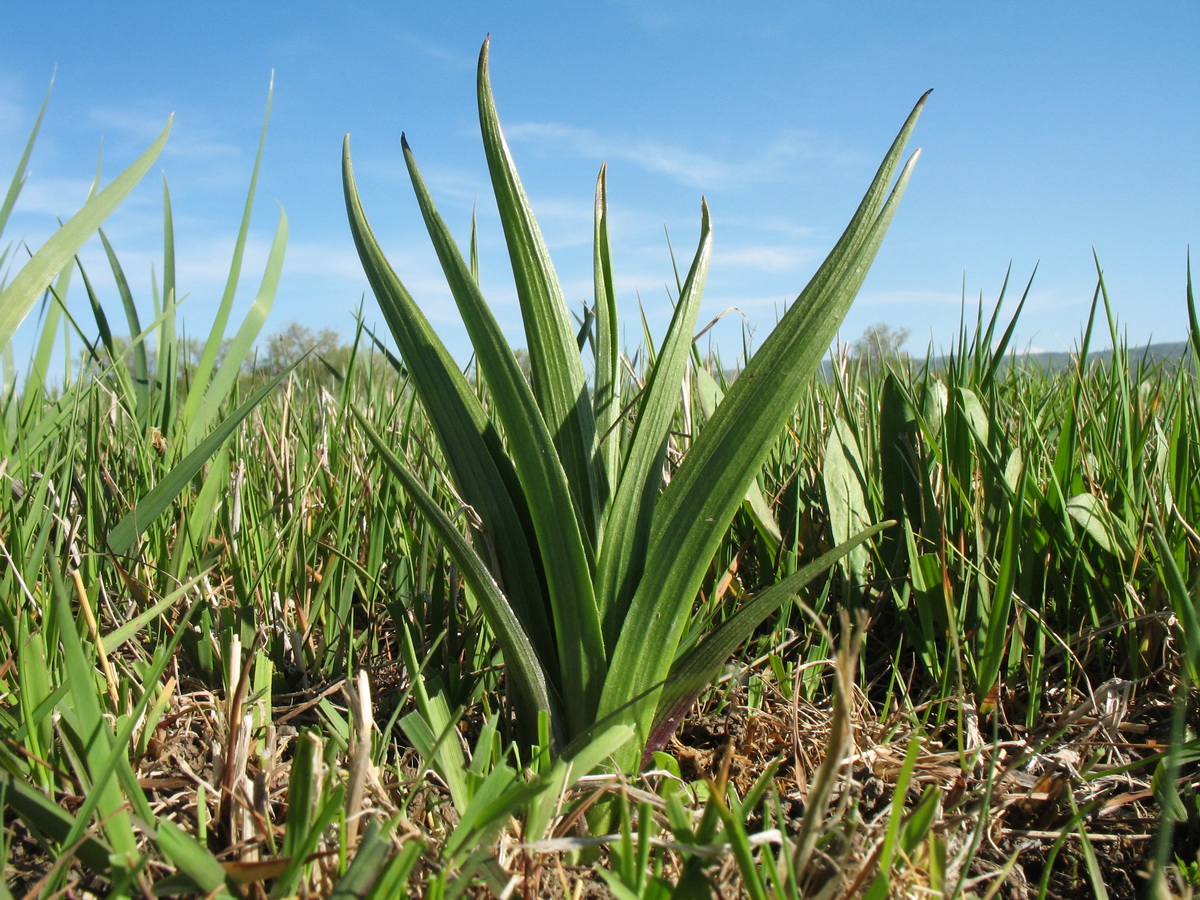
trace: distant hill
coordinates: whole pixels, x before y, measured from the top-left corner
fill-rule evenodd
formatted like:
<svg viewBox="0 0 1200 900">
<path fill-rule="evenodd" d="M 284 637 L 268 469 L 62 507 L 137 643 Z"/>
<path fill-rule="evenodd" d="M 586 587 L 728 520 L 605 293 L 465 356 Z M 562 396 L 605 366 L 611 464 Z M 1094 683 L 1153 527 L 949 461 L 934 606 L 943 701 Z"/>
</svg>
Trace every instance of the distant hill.
<svg viewBox="0 0 1200 900">
<path fill-rule="evenodd" d="M 1136 369 L 1139 365 L 1157 366 L 1168 364 L 1190 364 L 1188 341 L 1159 343 L 1128 349 L 1128 356 L 1131 368 Z M 1076 353 L 1061 351 L 1057 352 L 1010 353 L 1005 357 L 1004 368 L 1014 364 L 1036 366 L 1050 373 L 1063 371 L 1074 365 Z M 1091 365 L 1111 358 L 1112 349 L 1090 351 L 1086 360 Z M 833 361 L 827 358 L 822 364 L 820 371 L 821 377 L 828 377 L 832 372 Z M 949 356 L 933 358 L 932 368 L 936 370 L 945 366 Z M 921 359 L 914 357 L 914 363 L 923 363 Z"/>
<path fill-rule="evenodd" d="M 1143 364 L 1154 366 L 1171 363 L 1180 364 L 1187 360 L 1189 352 L 1189 345 L 1187 341 L 1159 343 L 1128 349 L 1129 365 L 1134 368 Z M 1073 365 L 1077 354 L 1066 352 L 1042 352 L 1015 355 L 1015 361 L 1037 365 L 1051 372 L 1061 371 Z M 1088 353 L 1087 362 L 1091 364 L 1111 358 L 1112 349 L 1097 350 Z"/>
</svg>

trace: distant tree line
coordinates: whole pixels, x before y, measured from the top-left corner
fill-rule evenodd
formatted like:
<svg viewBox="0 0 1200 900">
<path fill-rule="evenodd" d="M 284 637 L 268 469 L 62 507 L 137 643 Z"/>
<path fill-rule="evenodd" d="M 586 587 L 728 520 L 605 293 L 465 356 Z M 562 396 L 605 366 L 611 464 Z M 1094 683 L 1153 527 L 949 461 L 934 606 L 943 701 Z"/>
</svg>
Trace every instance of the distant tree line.
<svg viewBox="0 0 1200 900">
<path fill-rule="evenodd" d="M 314 377 L 319 380 L 332 379 L 345 372 L 351 358 L 353 349 L 336 330 L 328 328 L 315 331 L 298 323 L 292 323 L 259 344 L 240 366 L 245 378 L 270 378 L 293 366 L 298 374 Z M 182 337 L 176 343 L 177 376 L 183 376 L 198 365 L 204 346 L 204 340 Z M 111 365 L 110 354 L 106 347 L 98 346 L 81 352 L 81 365 L 86 373 L 98 374 Z M 113 356 L 118 357 L 131 372 L 135 371 L 135 352 L 130 338 L 113 335 L 112 340 Z M 158 349 L 150 345 L 146 350 L 148 376 L 157 381 Z M 231 342 L 227 340 L 220 345 L 215 364 L 219 366 L 227 354 Z"/>
</svg>

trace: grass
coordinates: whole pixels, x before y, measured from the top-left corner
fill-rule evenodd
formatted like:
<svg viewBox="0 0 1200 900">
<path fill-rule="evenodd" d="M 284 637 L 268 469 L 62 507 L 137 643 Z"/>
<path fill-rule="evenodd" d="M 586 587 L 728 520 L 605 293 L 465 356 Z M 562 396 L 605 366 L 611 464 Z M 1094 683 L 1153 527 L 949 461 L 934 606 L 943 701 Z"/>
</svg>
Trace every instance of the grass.
<svg viewBox="0 0 1200 900">
<path fill-rule="evenodd" d="M 495 334 L 473 277 L 406 156 L 424 215 L 477 345 L 479 365 L 463 373 L 441 352 L 370 236 L 346 152 L 343 178 L 358 243 L 401 357 L 383 352 L 360 325 L 345 359 L 257 376 L 241 367 L 272 304 L 287 238 L 284 217 L 246 320 L 229 322 L 254 191 L 251 186 L 220 314 L 194 359 L 176 330 L 170 195 L 161 279 L 152 298 L 131 297 L 114 247 L 104 275 L 50 265 L 41 250 L 4 285 L 4 328 L 42 301 L 42 335 L 21 385 L 8 378 L 0 412 L 0 786 L 6 895 L 803 897 L 1194 895 L 1200 859 L 1197 581 L 1200 571 L 1200 330 L 1189 283 L 1191 366 L 1148 366 L 1125 349 L 1100 272 L 1079 359 L 1102 337 L 1116 348 L 1102 360 L 1055 373 L 1014 361 L 1008 347 L 1018 317 L 966 316 L 949 359 L 869 364 L 838 356 L 831 377 L 812 379 L 828 340 L 796 326 L 814 308 L 835 327 L 857 286 L 836 274 L 881 239 L 899 140 L 829 266 L 780 321 L 774 336 L 735 379 L 691 342 L 709 241 L 705 225 L 668 334 L 626 358 L 616 346 L 603 174 L 597 190 L 597 290 L 590 378 L 578 369 L 579 349 L 496 120 L 483 58 L 479 85 L 483 126 L 527 318 L 531 380 Z M 674 610 L 664 639 L 644 645 L 655 610 L 637 610 L 641 572 Z M 86 360 L 58 383 L 47 374 L 54 346 L 83 340 Z M 701 540 L 655 544 L 711 505 L 723 511 Z M 762 446 L 724 457 L 718 450 L 750 422 Z M 781 386 L 766 419 L 753 412 L 762 374 Z M 116 338 L 100 294 L 118 297 L 131 339 Z M 90 201 L 78 221 L 95 231 L 105 210 Z M 899 523 L 852 547 L 856 534 L 887 519 Z M 53 244 L 68 260 L 87 234 Z"/>
</svg>

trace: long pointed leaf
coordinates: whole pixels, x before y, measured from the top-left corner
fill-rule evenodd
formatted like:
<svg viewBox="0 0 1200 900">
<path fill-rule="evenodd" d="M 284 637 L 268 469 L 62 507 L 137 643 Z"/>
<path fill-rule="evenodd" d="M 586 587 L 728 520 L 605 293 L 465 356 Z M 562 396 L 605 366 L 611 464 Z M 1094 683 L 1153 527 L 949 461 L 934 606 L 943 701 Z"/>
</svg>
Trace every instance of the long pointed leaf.
<svg viewBox="0 0 1200 900">
<path fill-rule="evenodd" d="M 347 136 L 343 151 L 343 182 L 350 225 L 365 272 L 405 364 L 411 380 L 435 430 L 459 492 L 483 522 L 484 530 L 476 539 L 487 544 L 486 554 L 496 556 L 494 574 L 548 666 L 554 663 L 548 603 L 529 542 L 528 512 L 521 497 L 519 482 L 499 436 L 472 389 L 411 295 L 389 264 L 368 223 L 355 185 Z"/>
<path fill-rule="evenodd" d="M 707 205 L 702 203 L 701 230 L 698 246 L 669 327 L 650 372 L 637 417 L 637 422 L 604 529 L 605 535 L 597 573 L 597 595 L 603 607 L 606 640 L 613 647 L 619 637 L 636 585 L 641 577 L 646 558 L 657 494 L 662 488 L 662 470 L 668 433 L 678 406 L 682 381 L 686 370 L 712 248 L 711 223 Z"/>
<path fill-rule="evenodd" d="M 606 166 L 602 166 L 597 179 L 594 208 L 593 276 L 594 284 L 594 310 L 596 322 L 595 383 L 593 401 L 597 445 L 595 451 L 603 478 L 598 488 L 606 506 L 598 511 L 602 515 L 607 512 L 607 504 L 618 480 L 621 451 L 620 434 L 616 427 L 621 412 L 621 384 L 619 366 L 619 339 L 616 296 L 608 231 L 608 216 Z"/>
<path fill-rule="evenodd" d="M 355 415 L 385 464 L 400 481 L 411 498 L 445 545 L 447 552 L 457 563 L 464 579 L 478 600 L 501 646 L 509 676 L 515 685 L 518 702 L 527 721 L 536 722 L 539 709 L 550 713 L 552 722 L 558 719 L 557 709 L 551 700 L 544 671 L 529 639 L 508 600 L 478 554 L 409 468 L 391 449 L 386 441 L 358 410 L 353 409 Z"/>
<path fill-rule="evenodd" d="M 591 577 L 591 571 L 565 472 L 530 388 L 512 352 L 428 192 L 406 140 L 401 140 L 412 183 L 429 233 L 493 395 L 493 409 L 507 433 L 509 457 L 513 460 L 528 506 L 546 573 L 564 695 L 576 701 L 567 706 L 568 734 L 575 735 L 593 722 L 605 671 L 606 655 Z"/>
<path fill-rule="evenodd" d="M 544 241 L 518 175 L 499 123 L 488 73 L 488 44 L 486 40 L 480 52 L 477 81 L 479 114 L 485 152 L 513 270 L 530 356 L 533 388 L 546 423 L 554 438 L 587 534 L 594 541 L 598 501 L 592 458 L 594 421 L 584 373 L 565 299 Z"/>
<path fill-rule="evenodd" d="M 0 206 L 0 235 L 2 235 L 9 216 L 24 185 L 27 177 L 27 167 L 49 102 L 54 80 L 53 76 L 20 159 L 18 163 L 3 202 Z"/>
<path fill-rule="evenodd" d="M 866 274 L 910 176 L 916 153 L 904 168 L 889 196 L 887 189 L 925 100 L 923 96 L 899 133 L 853 219 L 829 256 L 733 385 L 711 421 L 693 445 L 656 509 L 653 543 L 642 580 L 613 657 L 600 715 L 617 711 L 633 718 L 644 741 L 657 700 L 657 688 L 667 675 L 700 582 L 737 507 L 826 350 Z"/>
<path fill-rule="evenodd" d="M 169 121 L 155 142 L 128 168 L 103 190 L 88 199 L 82 208 L 54 233 L 0 292 L 0 347 L 7 346 L 16 330 L 36 301 L 103 222 L 129 194 L 154 163 L 165 144 L 171 125 Z"/>
</svg>

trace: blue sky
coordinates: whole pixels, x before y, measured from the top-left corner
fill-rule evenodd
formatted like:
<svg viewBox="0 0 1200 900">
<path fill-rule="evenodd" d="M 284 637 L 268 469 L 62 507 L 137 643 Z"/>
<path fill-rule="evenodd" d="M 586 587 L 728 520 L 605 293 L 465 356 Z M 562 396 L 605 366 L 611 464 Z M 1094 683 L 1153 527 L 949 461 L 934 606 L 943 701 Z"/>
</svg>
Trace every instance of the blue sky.
<svg viewBox="0 0 1200 900">
<path fill-rule="evenodd" d="M 1194 65 L 1200 10 L 1197 2 L 815 3 L 720 2 L 454 3 L 100 4 L 89 2 L 8 4 L 0 36 L 0 179 L 9 179 L 56 65 L 56 83 L 25 191 L 3 239 L 37 244 L 84 200 L 102 138 L 106 181 L 148 146 L 173 111 L 174 131 L 155 171 L 105 226 L 148 312 L 151 266 L 161 271 L 161 175 L 172 191 L 184 319 L 193 333 L 206 333 L 221 292 L 253 162 L 272 70 L 276 89 L 239 309 L 251 302 L 281 205 L 291 221 L 287 265 L 267 333 L 293 322 L 348 331 L 364 292 L 368 322 L 380 321 L 347 230 L 339 173 L 341 138 L 349 131 L 363 204 L 395 267 L 461 359 L 468 353 L 404 175 L 398 137 L 405 131 L 441 211 L 465 245 L 473 203 L 479 203 L 484 288 L 517 345 L 523 340 L 477 131 L 473 73 L 483 37 L 492 34 L 491 69 L 499 113 L 570 301 L 589 301 L 592 192 L 599 165 L 607 161 L 616 273 L 630 347 L 639 343 L 638 298 L 658 333 L 667 321 L 672 275 L 665 232 L 684 266 L 695 246 L 702 195 L 713 210 L 715 250 L 702 317 L 736 306 L 718 333 L 725 358 L 737 355 L 743 325 L 760 341 L 836 240 L 904 116 L 925 89 L 935 88 L 912 142 L 924 150 L 900 212 L 841 334 L 850 341 L 876 321 L 910 330 L 910 351 L 948 344 L 956 333 L 962 294 L 991 308 L 1011 262 L 1014 301 L 1037 264 L 1030 300 L 1017 332 L 1020 345 L 1056 351 L 1077 343 L 1096 282 L 1093 248 L 1099 256 L 1114 307 L 1131 343 L 1185 338 L 1185 256 L 1199 229 L 1200 70 Z M 83 253 L 94 276 L 107 271 L 97 247 Z M 119 308 L 110 282 L 96 278 L 115 316 Z"/>
</svg>

